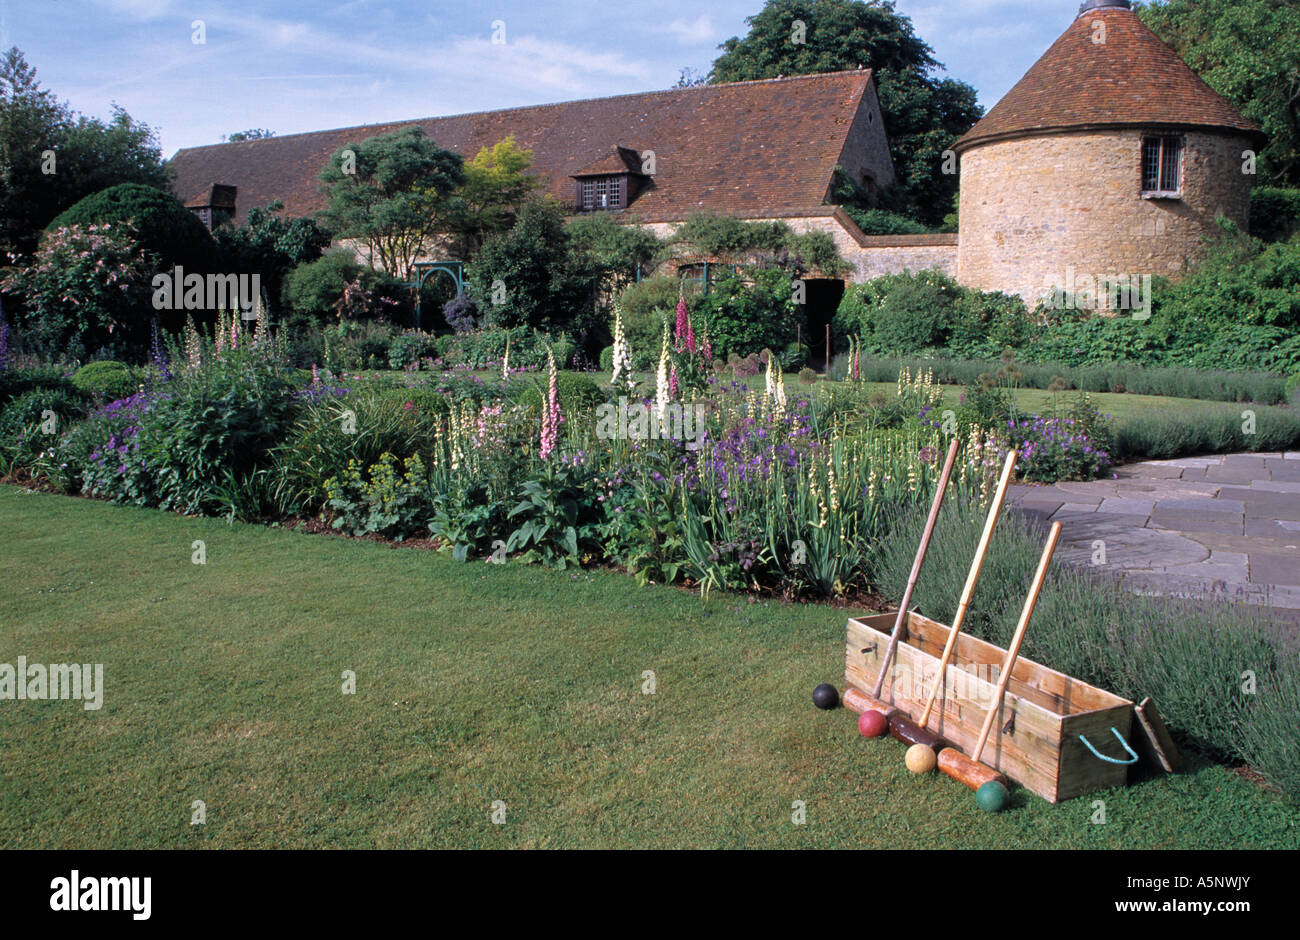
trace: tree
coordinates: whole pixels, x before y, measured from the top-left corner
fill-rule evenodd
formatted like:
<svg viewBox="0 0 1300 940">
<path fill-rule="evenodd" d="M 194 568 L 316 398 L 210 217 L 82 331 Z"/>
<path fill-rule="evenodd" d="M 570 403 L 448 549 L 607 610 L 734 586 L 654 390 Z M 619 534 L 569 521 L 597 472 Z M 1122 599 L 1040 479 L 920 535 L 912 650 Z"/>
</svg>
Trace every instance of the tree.
<svg viewBox="0 0 1300 940">
<path fill-rule="evenodd" d="M 132 227 L 141 246 L 156 258 L 161 270 L 178 265 L 195 272 L 215 271 L 219 260 L 215 243 L 202 222 L 173 195 L 142 184 L 124 183 L 92 194 L 82 199 L 55 218 L 47 228 L 47 238 L 63 227 L 75 225 L 111 225 L 123 223 Z"/>
<path fill-rule="evenodd" d="M 255 128 L 236 132 L 229 135 L 223 135 L 222 142 L 240 142 L 256 140 L 269 139 L 276 136 L 274 131 L 262 128 Z"/>
<path fill-rule="evenodd" d="M 448 232 L 453 235 L 452 256 L 464 260 L 473 256 L 487 238 L 510 228 L 519 209 L 540 186 L 540 180 L 525 173 L 532 163 L 532 152 L 518 146 L 511 134 L 491 147 L 482 147 L 472 160 L 464 164 L 464 181 L 452 197 L 446 214 Z"/>
<path fill-rule="evenodd" d="M 270 299 L 280 299 L 284 279 L 292 269 L 320 258 L 331 242 L 331 235 L 310 218 L 282 216 L 283 203 L 277 200 L 264 207 L 255 207 L 249 210 L 246 223 L 242 228 L 224 224 L 213 233 L 225 268 L 244 273 L 258 273 Z"/>
<path fill-rule="evenodd" d="M 1300 186 L 1300 5 L 1269 0 L 1157 0 L 1137 6 L 1137 11 L 1144 23 L 1182 57 L 1214 90 L 1235 104 L 1243 115 L 1261 124 L 1269 140 L 1258 159 L 1258 178 L 1274 185 Z"/>
<path fill-rule="evenodd" d="M 132 182 L 166 190 L 169 178 L 154 131 L 146 125 L 135 121 L 116 104 L 108 123 L 73 112 L 39 84 L 35 71 L 15 46 L 0 56 L 0 252 L 31 253 L 50 220 L 85 196 L 121 182 Z"/>
<path fill-rule="evenodd" d="M 467 276 L 484 325 L 510 327 L 525 325 L 545 330 L 571 330 L 583 337 L 595 325 L 594 306 L 597 275 L 580 256 L 572 252 L 565 225 L 563 208 L 554 202 L 538 200 L 524 204 L 511 230 L 489 239 L 467 266 Z"/>
<path fill-rule="evenodd" d="M 648 228 L 634 224 L 617 222 L 609 212 L 595 212 L 572 219 L 565 228 L 573 251 L 587 253 L 591 267 L 600 270 L 605 289 L 615 291 L 635 280 L 639 271 L 644 275 L 653 267 L 664 247 L 663 242 Z"/>
<path fill-rule="evenodd" d="M 931 47 L 915 34 L 910 18 L 896 12 L 892 0 L 767 0 L 761 12 L 747 19 L 751 31 L 742 39 L 734 36 L 722 44 L 723 53 L 714 61 L 709 80 L 717 83 L 865 68 L 874 69 L 886 129 L 898 181 L 883 207 L 904 212 L 929 225 L 938 224 L 948 211 L 958 184 L 957 176 L 942 173 L 943 153 L 983 115 L 973 86 L 933 74 L 943 66 L 934 59 Z"/>
<path fill-rule="evenodd" d="M 340 147 L 320 176 L 328 203 L 320 218 L 340 238 L 359 239 L 367 248 L 372 269 L 376 262 L 396 277 L 408 278 L 413 263 L 443 225 L 439 217 L 449 193 L 465 180 L 461 156 L 430 141 L 417 125 Z"/>
</svg>

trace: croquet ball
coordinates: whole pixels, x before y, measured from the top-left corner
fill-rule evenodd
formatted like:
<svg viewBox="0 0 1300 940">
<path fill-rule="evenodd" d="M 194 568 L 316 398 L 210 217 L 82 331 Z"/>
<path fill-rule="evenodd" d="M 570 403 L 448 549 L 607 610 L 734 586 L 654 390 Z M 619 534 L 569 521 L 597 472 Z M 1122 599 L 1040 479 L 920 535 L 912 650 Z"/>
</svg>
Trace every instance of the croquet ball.
<svg viewBox="0 0 1300 940">
<path fill-rule="evenodd" d="M 817 708 L 826 710 L 835 708 L 839 703 L 839 694 L 835 687 L 826 683 L 818 685 L 814 690 L 813 695 L 813 702 Z"/>
<path fill-rule="evenodd" d="M 861 714 L 858 721 L 859 732 L 864 736 L 873 738 L 883 736 L 888 730 L 889 726 L 887 718 L 879 711 L 872 709 L 868 709 Z"/>
<path fill-rule="evenodd" d="M 905 759 L 908 770 L 915 774 L 924 774 L 933 771 L 936 766 L 937 759 L 933 749 L 922 744 L 914 744 L 907 750 Z"/>
<path fill-rule="evenodd" d="M 1007 789 L 1000 781 L 990 781 L 980 786 L 976 792 L 976 802 L 981 809 L 987 812 L 994 813 L 1000 811 L 1005 805 L 1009 796 Z"/>
</svg>

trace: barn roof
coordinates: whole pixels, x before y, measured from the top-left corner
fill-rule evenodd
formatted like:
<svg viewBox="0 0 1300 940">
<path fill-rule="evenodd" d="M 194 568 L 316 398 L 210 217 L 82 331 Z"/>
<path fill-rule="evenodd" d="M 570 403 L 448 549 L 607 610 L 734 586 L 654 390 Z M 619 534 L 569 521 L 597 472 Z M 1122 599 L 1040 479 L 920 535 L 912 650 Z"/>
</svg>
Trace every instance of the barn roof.
<svg viewBox="0 0 1300 940">
<path fill-rule="evenodd" d="M 1261 137 L 1260 127 L 1243 117 L 1233 105 L 1210 88 L 1171 48 L 1148 28 L 1123 0 L 1091 0 L 1070 26 L 1026 74 L 954 147 L 958 152 L 997 140 L 1103 127 L 1196 128 L 1237 131 L 1248 137 Z"/>
<path fill-rule="evenodd" d="M 325 207 L 317 177 L 332 153 L 348 144 L 415 124 L 437 143 L 468 157 L 510 135 L 533 153 L 532 171 L 545 178 L 547 191 L 571 204 L 575 194 L 574 175 L 600 168 L 627 173 L 628 149 L 654 150 L 654 177 L 626 211 L 647 222 L 676 220 L 702 209 L 728 214 L 777 217 L 824 204 L 835 167 L 848 147 L 848 136 L 872 81 L 872 70 L 863 70 L 693 87 L 409 121 L 353 127 L 184 149 L 175 153 L 173 192 L 186 203 L 209 190 L 214 183 L 238 186 L 238 221 L 243 221 L 249 209 L 281 199 L 289 215 L 310 215 Z M 893 176 L 891 167 L 880 167 L 878 176 Z"/>
</svg>

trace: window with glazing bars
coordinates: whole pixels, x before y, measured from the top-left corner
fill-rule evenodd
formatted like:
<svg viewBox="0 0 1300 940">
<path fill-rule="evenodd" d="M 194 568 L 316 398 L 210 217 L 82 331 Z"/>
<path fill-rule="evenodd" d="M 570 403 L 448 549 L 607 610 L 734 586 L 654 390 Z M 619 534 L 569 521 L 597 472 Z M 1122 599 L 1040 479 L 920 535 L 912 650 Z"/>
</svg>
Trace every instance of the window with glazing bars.
<svg viewBox="0 0 1300 940">
<path fill-rule="evenodd" d="M 617 176 L 588 178 L 582 181 L 582 208 L 586 210 L 615 208 L 619 208 L 621 203 L 619 180 Z"/>
<path fill-rule="evenodd" d="M 1142 174 L 1142 189 L 1144 193 L 1161 193 L 1176 194 L 1180 192 L 1181 184 L 1181 139 L 1177 137 L 1152 137 L 1143 139 Z"/>
</svg>

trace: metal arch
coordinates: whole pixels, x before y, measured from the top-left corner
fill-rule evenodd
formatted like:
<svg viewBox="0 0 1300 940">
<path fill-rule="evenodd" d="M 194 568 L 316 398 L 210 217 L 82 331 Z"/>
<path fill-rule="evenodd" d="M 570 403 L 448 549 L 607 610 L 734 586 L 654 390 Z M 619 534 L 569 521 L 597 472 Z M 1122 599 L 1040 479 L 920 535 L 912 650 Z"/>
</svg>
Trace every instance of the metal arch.
<svg viewBox="0 0 1300 940">
<path fill-rule="evenodd" d="M 424 283 L 430 278 L 439 273 L 445 273 L 452 277 L 456 287 L 456 294 L 460 297 L 464 292 L 464 264 L 459 261 L 440 261 L 436 262 L 414 262 L 413 267 L 415 272 L 412 284 L 416 297 L 416 329 L 422 329 L 422 308 L 421 293 Z"/>
</svg>

